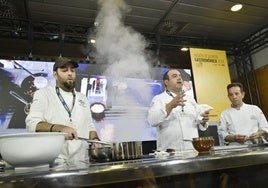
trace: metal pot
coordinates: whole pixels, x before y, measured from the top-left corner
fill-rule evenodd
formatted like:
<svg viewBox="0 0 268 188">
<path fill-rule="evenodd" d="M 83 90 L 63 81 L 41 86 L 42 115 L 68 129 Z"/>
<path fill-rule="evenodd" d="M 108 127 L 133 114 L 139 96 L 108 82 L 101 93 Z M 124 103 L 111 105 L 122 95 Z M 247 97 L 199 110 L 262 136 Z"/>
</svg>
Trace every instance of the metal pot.
<svg viewBox="0 0 268 188">
<path fill-rule="evenodd" d="M 113 158 L 113 148 L 109 146 L 101 146 L 103 147 L 93 148 L 89 148 L 88 153 L 89 153 L 89 157 L 91 161 L 100 162 L 107 162 L 115 160 Z"/>
<path fill-rule="evenodd" d="M 100 145 L 100 147 L 94 148 L 90 148 L 88 151 L 90 160 L 96 162 L 102 162 L 117 161 L 122 160 L 141 159 L 142 157 L 142 142 L 140 141 L 130 141 L 132 142 L 128 142 L 110 143 L 113 145 L 107 145 L 105 141 L 104 143 L 106 144 Z"/>
<path fill-rule="evenodd" d="M 90 145 L 88 151 L 88 153 L 90 161 L 99 162 L 105 162 L 112 161 L 113 159 L 113 150 L 112 143 L 100 141 L 87 139 L 88 138 L 77 137 L 81 140 L 87 141 Z"/>
<path fill-rule="evenodd" d="M 114 159 L 117 160 L 125 160 L 134 159 L 138 159 L 142 158 L 142 142 L 140 141 L 129 141 L 131 142 L 127 142 L 113 143 Z"/>
</svg>

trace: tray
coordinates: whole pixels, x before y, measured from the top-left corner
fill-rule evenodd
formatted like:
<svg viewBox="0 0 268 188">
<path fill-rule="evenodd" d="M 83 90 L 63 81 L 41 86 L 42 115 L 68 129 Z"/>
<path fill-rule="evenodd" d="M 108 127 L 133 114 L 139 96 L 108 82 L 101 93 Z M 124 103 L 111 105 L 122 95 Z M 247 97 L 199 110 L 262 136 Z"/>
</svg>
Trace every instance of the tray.
<svg viewBox="0 0 268 188">
<path fill-rule="evenodd" d="M 210 150 L 214 151 L 218 151 L 233 150 L 238 150 L 245 149 L 249 147 L 250 146 L 246 144 L 244 145 L 236 145 L 222 146 L 215 146 Z"/>
</svg>

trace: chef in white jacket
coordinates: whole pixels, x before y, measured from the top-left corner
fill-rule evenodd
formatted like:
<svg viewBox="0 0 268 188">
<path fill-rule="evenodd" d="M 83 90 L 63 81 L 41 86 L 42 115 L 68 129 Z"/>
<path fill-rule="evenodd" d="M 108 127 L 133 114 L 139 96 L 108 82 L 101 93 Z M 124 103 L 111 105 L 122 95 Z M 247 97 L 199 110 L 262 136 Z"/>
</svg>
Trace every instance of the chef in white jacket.
<svg viewBox="0 0 268 188">
<path fill-rule="evenodd" d="M 220 140 L 220 144 L 238 145 L 246 143 L 247 139 L 255 139 L 260 137 L 268 133 L 268 123 L 262 111 L 258 106 L 244 103 L 243 101 L 245 94 L 242 83 L 232 83 L 227 85 L 227 89 L 228 97 L 231 103 L 230 107 L 229 107 L 222 112 L 220 116 L 220 122 L 218 126 L 218 132 Z"/>
<path fill-rule="evenodd" d="M 56 80 L 56 85 L 41 89 L 36 91 L 31 106 L 30 111 L 26 119 L 26 127 L 29 132 L 62 132 L 67 133 L 65 137 L 66 141 L 63 149 L 57 160 L 59 162 L 81 160 L 88 160 L 88 144 L 84 141 L 78 139 L 78 137 L 87 138 L 93 140 L 99 140 L 95 127 L 92 121 L 90 106 L 87 97 L 79 92 L 75 91 L 75 84 L 76 74 L 75 69 L 79 65 L 75 62 L 67 58 L 61 57 L 56 60 L 53 69 L 53 75 Z"/>
<path fill-rule="evenodd" d="M 163 81 L 165 86 L 165 90 L 160 94 L 155 96 L 152 100 L 148 113 L 148 122 L 153 126 L 157 128 L 157 150 L 161 151 L 165 151 L 167 149 L 174 149 L 177 151 L 193 150 L 192 143 L 188 141 L 198 136 L 198 129 L 205 131 L 208 127 L 209 111 L 203 111 L 192 96 L 182 91 L 183 85 L 183 81 L 181 75 L 179 71 L 175 69 L 171 69 L 163 75 Z"/>
</svg>

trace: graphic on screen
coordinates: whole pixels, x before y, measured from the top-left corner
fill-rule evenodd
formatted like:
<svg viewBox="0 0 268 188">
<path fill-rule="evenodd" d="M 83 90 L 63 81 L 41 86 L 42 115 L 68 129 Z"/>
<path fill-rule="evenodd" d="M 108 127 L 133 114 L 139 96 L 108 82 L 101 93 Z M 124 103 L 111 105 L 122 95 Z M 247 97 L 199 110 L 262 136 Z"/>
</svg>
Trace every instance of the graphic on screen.
<svg viewBox="0 0 268 188">
<path fill-rule="evenodd" d="M 148 108 L 153 97 L 163 91 L 162 78 L 163 73 L 168 70 L 165 68 L 154 68 L 154 79 L 119 78 L 103 76 L 102 74 L 104 67 L 97 64 L 79 64 L 77 71 L 76 90 L 86 95 L 91 106 L 92 117 L 98 133 L 102 140 L 115 142 L 119 141 L 142 140 L 156 140 L 156 134 L 155 128 L 150 126 L 146 120 Z M 55 80 L 52 74 L 54 62 L 14 60 L 6 60 L 2 59 L 0 62 L 0 92 L 1 96 L 0 109 L 0 130 L 12 129 L 21 130 L 25 129 L 25 119 L 29 110 L 32 99 L 35 91 L 50 85 L 55 85 Z M 185 80 L 185 90 L 192 90 L 190 70 L 183 70 L 183 76 Z"/>
</svg>

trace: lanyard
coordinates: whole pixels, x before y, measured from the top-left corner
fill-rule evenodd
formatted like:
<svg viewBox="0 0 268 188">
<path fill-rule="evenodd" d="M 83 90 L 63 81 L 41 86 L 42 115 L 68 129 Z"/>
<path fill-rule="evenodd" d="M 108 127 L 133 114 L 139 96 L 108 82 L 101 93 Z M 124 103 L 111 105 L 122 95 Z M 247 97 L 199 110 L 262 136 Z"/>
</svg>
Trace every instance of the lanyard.
<svg viewBox="0 0 268 188">
<path fill-rule="evenodd" d="M 166 93 L 173 98 L 175 98 L 175 96 L 173 96 L 173 95 L 170 91 L 166 90 Z M 184 105 L 182 105 L 181 108 L 182 108 L 182 112 L 184 112 Z"/>
<path fill-rule="evenodd" d="M 175 98 L 175 96 L 173 96 L 173 95 L 170 91 L 166 90 L 166 93 L 173 98 Z"/>
<path fill-rule="evenodd" d="M 72 108 L 71 110 L 69 109 L 67 104 L 64 99 L 60 93 L 59 87 L 56 86 L 56 91 L 57 95 L 60 100 L 62 104 L 66 110 L 69 116 L 70 120 L 70 122 L 72 122 L 71 113 L 75 104 L 76 95 L 73 89 L 73 92 L 72 90 L 73 97 Z"/>
</svg>

